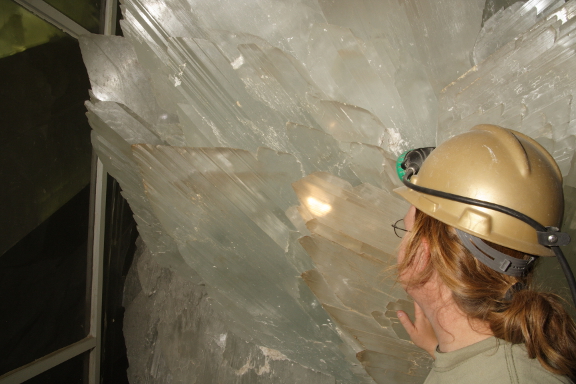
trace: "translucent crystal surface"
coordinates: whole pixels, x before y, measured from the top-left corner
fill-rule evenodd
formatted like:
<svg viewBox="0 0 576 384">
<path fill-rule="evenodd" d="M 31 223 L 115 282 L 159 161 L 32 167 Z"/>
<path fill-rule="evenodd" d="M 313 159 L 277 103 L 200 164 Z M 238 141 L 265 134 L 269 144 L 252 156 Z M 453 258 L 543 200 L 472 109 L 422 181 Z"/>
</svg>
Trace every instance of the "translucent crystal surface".
<svg viewBox="0 0 576 384">
<path fill-rule="evenodd" d="M 499 13 L 486 23 L 476 45 L 476 52 L 480 62 L 463 76 L 447 87 L 441 92 L 438 138 L 439 143 L 480 123 L 496 124 L 520 131 L 536 139 L 554 156 L 565 176 L 569 172 L 574 151 L 574 112 L 571 105 L 575 84 L 574 24 L 573 19 L 576 10 L 574 2 L 533 0 L 527 2 L 521 6 L 517 5 Z M 529 28 L 522 27 L 522 23 L 530 24 Z M 522 33 L 517 36 L 518 28 L 522 28 Z M 495 44 L 489 49 L 488 43 Z M 493 54 L 484 58 L 494 50 Z"/>
<path fill-rule="evenodd" d="M 127 372 L 130 383 L 176 383 L 180 384 L 221 382 L 234 384 L 249 383 L 254 384 L 301 383 L 337 384 L 333 377 L 297 364 L 278 351 L 247 342 L 239 335 L 231 332 L 226 321 L 222 319 L 223 314 L 215 308 L 210 297 L 206 293 L 206 288 L 168 269 L 160 267 L 141 243 L 131 270 L 127 278 L 124 299 L 126 311 L 124 330 L 130 364 Z M 183 360 L 182 355 L 188 356 Z"/>
<path fill-rule="evenodd" d="M 134 212 L 142 239 L 154 260 L 205 286 L 212 307 L 229 331 L 252 344 L 266 348 L 338 382 L 422 383 L 432 360 L 410 342 L 396 316 L 396 309 L 412 310 L 410 299 L 394 279 L 395 255 L 399 240 L 389 226 L 404 215 L 408 205 L 391 191 L 401 185 L 394 168 L 397 155 L 410 148 L 435 145 L 479 123 L 493 123 L 525 132 L 546 146 L 561 165 L 568 194 L 576 187 L 574 170 L 573 51 L 575 1 L 532 0 L 503 9 L 481 24 L 485 1 L 429 0 L 390 1 L 266 0 L 123 0 L 123 38 L 91 35 L 80 39 L 92 86 L 92 98 L 87 104 L 89 120 L 93 128 L 93 145 L 109 172 L 118 180 Z M 252 351 L 238 345 L 225 352 L 239 361 Z M 567 196 L 566 225 L 573 229 L 573 197 Z"/>
</svg>

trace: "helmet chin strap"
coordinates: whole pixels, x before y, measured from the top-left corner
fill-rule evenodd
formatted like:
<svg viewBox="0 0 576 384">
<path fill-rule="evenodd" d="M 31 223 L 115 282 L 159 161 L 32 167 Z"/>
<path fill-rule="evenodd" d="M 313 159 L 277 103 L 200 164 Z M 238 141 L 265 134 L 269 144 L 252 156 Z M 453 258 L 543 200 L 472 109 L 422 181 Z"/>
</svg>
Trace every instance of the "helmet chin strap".
<svg viewBox="0 0 576 384">
<path fill-rule="evenodd" d="M 522 221 L 531 226 L 536 230 L 539 244 L 550 248 L 554 253 L 561 266 L 570 289 L 574 305 L 576 305 L 576 282 L 572 270 L 559 246 L 567 245 L 570 241 L 569 235 L 561 232 L 555 227 L 545 227 L 535 220 L 524 214 L 513 209 L 500 205 L 476 199 L 474 199 L 420 186 L 410 182 L 410 177 L 417 174 L 427 155 L 433 150 L 425 151 L 418 149 L 406 153 L 402 162 L 402 168 L 406 171 L 401 180 L 405 186 L 419 192 L 471 205 L 482 207 L 506 214 Z M 477 257 L 473 250 L 467 247 L 479 260 L 491 268 L 499 272 L 503 273 L 499 266 L 495 268 L 490 265 L 485 263 L 481 258 L 487 259 L 485 252 L 483 256 Z M 474 242 L 471 248 L 480 249 L 476 246 L 481 242 Z M 482 242 L 486 247 L 490 248 L 495 252 L 499 252 Z"/>
</svg>

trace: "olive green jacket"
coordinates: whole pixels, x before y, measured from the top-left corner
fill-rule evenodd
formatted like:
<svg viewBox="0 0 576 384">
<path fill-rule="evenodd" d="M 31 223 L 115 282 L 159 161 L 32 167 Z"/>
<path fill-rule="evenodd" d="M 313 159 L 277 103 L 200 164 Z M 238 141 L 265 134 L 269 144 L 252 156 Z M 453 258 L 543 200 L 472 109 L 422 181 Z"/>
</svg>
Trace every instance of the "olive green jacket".
<svg viewBox="0 0 576 384">
<path fill-rule="evenodd" d="M 454 383 L 477 384 L 529 384 L 544 383 L 549 384 L 572 383 L 567 377 L 554 374 L 543 368 L 537 359 L 530 359 L 523 344 L 513 344 L 494 337 L 490 338 L 461 349 L 452 352 L 444 353 L 436 351 L 435 355 L 436 359 L 432 369 L 424 384 L 450 384 Z"/>
</svg>

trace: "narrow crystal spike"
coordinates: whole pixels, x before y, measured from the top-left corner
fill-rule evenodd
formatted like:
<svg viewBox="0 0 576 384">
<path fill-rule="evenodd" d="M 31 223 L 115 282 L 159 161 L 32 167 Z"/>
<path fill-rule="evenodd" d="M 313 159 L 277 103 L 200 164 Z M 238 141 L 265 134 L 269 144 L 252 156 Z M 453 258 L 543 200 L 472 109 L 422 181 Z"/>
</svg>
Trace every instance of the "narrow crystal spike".
<svg viewBox="0 0 576 384">
<path fill-rule="evenodd" d="M 388 99 L 394 101 L 388 107 L 400 110 L 407 124 L 401 124 L 400 120 L 394 120 L 399 126 L 389 125 L 387 129 L 396 129 L 405 134 L 403 139 L 412 141 L 407 146 L 419 147 L 433 141 L 433 135 L 429 135 L 436 126 L 437 101 L 427 73 L 428 66 L 424 65 L 413 32 L 404 4 L 389 2 L 359 1 L 339 4 L 336 8 L 329 1 L 321 1 L 320 5 L 329 23 L 347 28 L 361 41 L 362 52 L 371 68 L 381 80 Z M 374 101 L 386 103 L 384 97 Z M 398 152 L 403 152 L 407 147 Z"/>
<path fill-rule="evenodd" d="M 406 293 L 399 287 L 395 287 L 391 284 L 379 282 L 386 276 L 384 271 L 391 266 L 389 262 L 393 257 L 384 260 L 380 260 L 372 255 L 364 253 L 356 253 L 345 246 L 348 244 L 337 245 L 319 236 L 303 237 L 301 243 L 306 250 L 310 254 L 315 265 L 326 281 L 332 288 L 343 304 L 357 312 L 364 313 L 367 317 L 374 311 L 383 309 L 382 304 L 387 300 L 394 301 L 396 297 L 406 298 Z"/>
<path fill-rule="evenodd" d="M 330 306 L 324 303 L 323 307 L 337 323 L 344 329 L 345 329 L 357 338 L 365 349 L 366 347 L 363 343 L 362 333 L 381 337 L 382 338 L 391 338 L 396 340 L 395 335 L 387 328 L 380 327 L 378 323 L 374 321 L 373 316 L 368 316 L 352 311 Z"/>
<path fill-rule="evenodd" d="M 572 28 L 571 18 L 573 14 L 571 3 L 566 5 L 551 1 L 545 2 L 536 2 L 532 1 L 519 8 L 515 6 L 506 11 L 508 16 L 496 15 L 494 23 L 503 23 L 504 27 L 509 26 L 503 20 L 514 16 L 524 21 L 523 12 L 542 12 L 540 20 L 516 40 L 505 45 L 443 91 L 440 103 L 447 108 L 440 118 L 442 128 L 438 131 L 438 139 L 442 141 L 479 123 L 492 123 L 518 130 L 536 139 L 555 157 L 564 175 L 570 170 L 574 147 L 572 146 L 574 131 L 570 129 L 573 113 L 571 103 L 574 82 L 571 70 L 576 63 L 573 51 L 573 41 L 561 30 Z M 509 67 L 506 63 L 522 63 L 522 66 L 514 65 Z"/>
<path fill-rule="evenodd" d="M 325 173 L 315 173 L 293 184 L 300 203 L 308 208 L 316 221 L 320 224 L 324 224 L 338 231 L 344 231 L 348 236 L 388 253 L 393 254 L 395 253 L 398 240 L 392 231 L 383 230 L 390 224 L 402 217 L 408 209 L 408 205 L 398 197 L 382 192 L 380 196 L 382 202 L 386 201 L 387 205 L 376 205 L 364 200 L 364 196 L 355 193 L 351 187 L 344 189 L 331 182 Z M 362 224 L 357 221 L 361 218 Z"/>
<path fill-rule="evenodd" d="M 349 168 L 349 155 L 343 151 L 338 141 L 334 137 L 319 130 L 291 123 L 287 125 L 287 132 L 290 142 L 298 149 L 300 161 L 304 169 L 304 173 L 307 174 L 322 170 L 326 170 L 344 179 L 353 184 L 359 184 L 360 181 Z"/>
<path fill-rule="evenodd" d="M 427 63 L 426 68 L 433 90 L 437 92 L 465 73 L 472 65 L 470 59 L 473 45 L 481 26 L 482 14 L 485 2 L 476 0 L 469 2 L 468 7 L 462 7 L 456 0 L 438 2 L 434 1 L 426 1 L 410 0 L 405 3 L 405 11 L 413 31 L 416 43 L 420 48 L 421 61 Z M 450 44 L 438 43 L 450 41 Z"/>
<path fill-rule="evenodd" d="M 378 146 L 386 144 L 390 142 L 390 138 L 385 127 L 379 119 L 367 110 L 352 105 L 326 100 L 320 100 L 311 96 L 307 99 L 314 107 L 313 111 L 316 120 L 322 127 L 323 131 L 331 135 L 336 139 L 343 142 L 359 142 Z"/>
<path fill-rule="evenodd" d="M 343 332 L 358 341 L 363 348 L 389 354 L 388 348 L 394 348 L 394 359 L 402 359 L 407 369 L 416 370 L 412 365 L 413 354 L 417 354 L 405 332 L 401 331 L 394 309 L 404 309 L 412 312 L 405 291 L 385 274 L 395 265 L 395 256 L 385 253 L 383 244 L 374 239 L 384 237 L 383 233 L 371 232 L 383 227 L 393 213 L 381 211 L 376 207 L 390 207 L 390 200 L 396 198 L 370 185 L 364 184 L 354 188 L 327 174 L 317 173 L 306 177 L 293 185 L 306 215 L 308 228 L 313 235 L 302 238 L 300 242 L 312 259 L 316 267 L 315 278 L 305 279 L 319 299 L 325 309 Z M 360 214 L 366 219 L 369 215 L 360 211 L 365 204 L 367 211 L 373 212 L 381 223 L 363 227 L 366 233 L 357 232 L 354 217 Z M 354 204 L 354 210 L 346 210 L 345 203 Z"/>
<path fill-rule="evenodd" d="M 349 148 L 350 160 L 350 167 L 352 171 L 363 183 L 367 183 L 380 188 L 386 191 L 390 191 L 396 187 L 399 187 L 400 182 L 395 173 L 395 164 L 390 164 L 390 158 L 395 156 L 385 151 L 380 147 L 355 143 L 351 143 Z M 391 177 L 389 172 L 392 167 L 393 174 Z"/>
<path fill-rule="evenodd" d="M 524 13 L 517 11 L 520 9 L 526 9 L 522 3 L 518 2 L 509 7 L 502 9 L 491 17 L 483 26 L 477 38 L 473 52 L 474 64 L 479 64 L 496 51 L 530 27 L 537 21 L 537 9 L 533 8 Z"/>
<path fill-rule="evenodd" d="M 308 110 L 307 101 L 301 97 L 308 93 L 321 95 L 321 93 L 300 63 L 291 56 L 273 46 L 262 46 L 255 44 L 239 44 L 238 49 L 240 56 L 234 60 L 241 60 L 242 65 L 235 61 L 232 65 L 238 65 L 235 69 L 244 83 L 248 92 L 256 99 L 261 101 L 282 116 L 284 120 L 317 128 L 318 126 Z"/>
<path fill-rule="evenodd" d="M 307 62 L 306 66 L 310 71 L 311 77 L 327 96 L 344 104 L 362 105 L 379 119 L 385 127 L 411 133 L 415 131 L 421 132 L 415 126 L 412 113 L 404 109 L 399 90 L 405 88 L 393 78 L 379 74 L 378 68 L 382 66 L 380 58 L 376 52 L 372 52 L 373 47 L 361 45 L 350 30 L 329 24 L 317 26 L 310 38 L 310 52 L 324 51 L 324 60 L 320 61 L 313 57 L 314 61 Z M 417 135 L 411 134 L 407 136 L 416 140 Z"/>
</svg>

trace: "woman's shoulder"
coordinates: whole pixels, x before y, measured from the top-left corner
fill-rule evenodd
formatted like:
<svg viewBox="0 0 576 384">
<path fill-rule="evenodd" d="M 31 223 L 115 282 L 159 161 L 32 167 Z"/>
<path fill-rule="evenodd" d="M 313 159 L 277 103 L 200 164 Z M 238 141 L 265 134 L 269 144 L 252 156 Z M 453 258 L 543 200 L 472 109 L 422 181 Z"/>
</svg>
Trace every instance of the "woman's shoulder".
<svg viewBox="0 0 576 384">
<path fill-rule="evenodd" d="M 573 383 L 568 377 L 555 374 L 543 367 L 537 359 L 533 359 L 529 357 L 525 347 L 523 344 L 512 344 L 503 340 L 499 340 L 500 345 L 503 347 L 507 361 L 507 365 L 511 378 L 514 376 L 518 381 L 511 381 L 512 383 L 516 382 L 521 383 Z"/>
<path fill-rule="evenodd" d="M 554 374 L 542 367 L 537 359 L 530 359 L 523 344 L 512 344 L 503 340 L 492 337 L 480 342 L 453 352 L 436 354 L 436 359 L 431 372 L 424 384 L 434 384 L 438 383 L 447 384 L 453 383 L 486 384 L 536 384 L 540 383 L 561 384 L 567 384 L 572 383 L 567 377 Z"/>
</svg>

